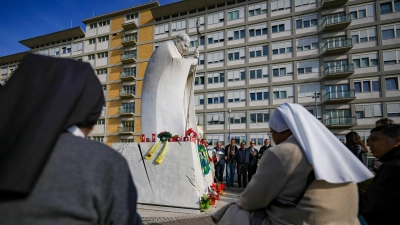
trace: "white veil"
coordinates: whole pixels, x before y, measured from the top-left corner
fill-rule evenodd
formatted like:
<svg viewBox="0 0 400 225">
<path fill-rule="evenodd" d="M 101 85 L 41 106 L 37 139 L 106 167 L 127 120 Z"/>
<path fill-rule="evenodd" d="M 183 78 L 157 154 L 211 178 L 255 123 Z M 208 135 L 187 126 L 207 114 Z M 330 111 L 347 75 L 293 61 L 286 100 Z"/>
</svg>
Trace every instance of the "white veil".
<svg viewBox="0 0 400 225">
<path fill-rule="evenodd" d="M 280 132 L 290 129 L 300 145 L 306 156 L 309 162 L 313 167 L 315 174 L 317 180 L 324 180 L 330 183 L 361 182 L 373 177 L 373 175 L 360 160 L 356 158 L 354 154 L 342 143 L 319 121 L 301 105 L 285 103 L 276 108 L 269 122 L 270 127 L 275 131 Z"/>
</svg>

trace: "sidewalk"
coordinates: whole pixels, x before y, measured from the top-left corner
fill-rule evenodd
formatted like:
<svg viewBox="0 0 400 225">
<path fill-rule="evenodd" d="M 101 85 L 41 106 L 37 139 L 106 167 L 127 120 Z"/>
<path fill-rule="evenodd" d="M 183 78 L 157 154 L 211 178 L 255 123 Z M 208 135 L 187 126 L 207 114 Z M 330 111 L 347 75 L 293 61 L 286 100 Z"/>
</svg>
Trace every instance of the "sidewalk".
<svg viewBox="0 0 400 225">
<path fill-rule="evenodd" d="M 216 201 L 216 205 L 203 213 L 198 210 L 186 209 L 181 209 L 162 207 L 147 206 L 143 205 L 138 205 L 138 212 L 141 216 L 144 224 L 161 225 L 213 225 L 210 215 L 225 205 L 236 201 L 239 197 L 244 188 L 232 188 L 230 187 L 225 189 L 225 190 L 219 201 Z"/>
</svg>

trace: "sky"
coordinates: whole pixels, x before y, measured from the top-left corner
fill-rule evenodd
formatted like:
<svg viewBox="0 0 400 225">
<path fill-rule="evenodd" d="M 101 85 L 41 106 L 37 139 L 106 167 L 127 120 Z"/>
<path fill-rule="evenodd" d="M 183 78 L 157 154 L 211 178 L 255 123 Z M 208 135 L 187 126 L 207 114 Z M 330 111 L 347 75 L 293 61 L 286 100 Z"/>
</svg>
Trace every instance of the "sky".
<svg viewBox="0 0 400 225">
<path fill-rule="evenodd" d="M 2 7 L 0 7 L 0 57 L 29 50 L 30 49 L 19 43 L 19 41 L 71 28 L 71 19 L 73 27 L 81 26 L 85 32 L 85 29 L 82 20 L 90 18 L 94 15 L 97 16 L 135 6 L 151 2 L 151 0 L 7 0 L 2 2 Z M 177 0 L 159 0 L 160 6 L 179 1 Z"/>
</svg>

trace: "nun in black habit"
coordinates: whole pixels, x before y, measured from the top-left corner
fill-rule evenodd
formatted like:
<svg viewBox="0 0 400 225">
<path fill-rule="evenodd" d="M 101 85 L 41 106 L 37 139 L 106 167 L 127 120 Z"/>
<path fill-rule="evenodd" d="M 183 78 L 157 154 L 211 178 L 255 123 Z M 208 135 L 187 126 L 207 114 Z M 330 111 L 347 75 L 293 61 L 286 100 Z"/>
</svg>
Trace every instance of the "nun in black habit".
<svg viewBox="0 0 400 225">
<path fill-rule="evenodd" d="M 126 161 L 120 154 L 103 144 L 85 138 L 95 124 L 101 113 L 104 102 L 103 92 L 99 81 L 89 64 L 69 59 L 61 59 L 36 55 L 28 55 L 5 86 L 0 88 L 0 224 L 4 225 L 69 224 L 142 224 L 140 216 L 136 212 L 137 193 Z"/>
</svg>

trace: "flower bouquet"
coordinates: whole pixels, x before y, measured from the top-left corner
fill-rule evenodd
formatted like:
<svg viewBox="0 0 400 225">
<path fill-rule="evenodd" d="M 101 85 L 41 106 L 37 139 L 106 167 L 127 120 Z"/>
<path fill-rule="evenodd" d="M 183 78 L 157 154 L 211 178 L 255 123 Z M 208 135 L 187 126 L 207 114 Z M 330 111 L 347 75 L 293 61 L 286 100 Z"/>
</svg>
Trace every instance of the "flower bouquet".
<svg viewBox="0 0 400 225">
<path fill-rule="evenodd" d="M 203 210 L 208 210 L 210 208 L 211 202 L 211 201 L 208 195 L 204 194 L 203 194 L 200 200 L 200 208 Z"/>
<path fill-rule="evenodd" d="M 197 134 L 192 128 L 190 128 L 185 132 L 185 136 L 188 137 L 189 137 L 189 141 L 191 141 L 196 140 Z"/>
<path fill-rule="evenodd" d="M 171 133 L 166 131 L 165 131 L 158 134 L 157 137 L 160 138 L 160 141 L 159 141 L 153 145 L 149 151 L 147 153 L 145 157 L 146 159 L 150 160 L 154 154 L 155 151 L 160 144 L 160 143 L 164 143 L 163 149 L 162 150 L 156 160 L 156 162 L 160 165 L 163 160 L 168 144 L 168 139 L 172 137 Z"/>
</svg>

